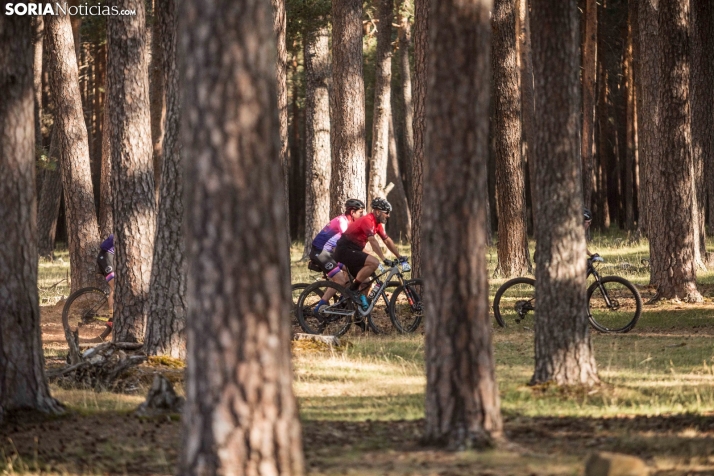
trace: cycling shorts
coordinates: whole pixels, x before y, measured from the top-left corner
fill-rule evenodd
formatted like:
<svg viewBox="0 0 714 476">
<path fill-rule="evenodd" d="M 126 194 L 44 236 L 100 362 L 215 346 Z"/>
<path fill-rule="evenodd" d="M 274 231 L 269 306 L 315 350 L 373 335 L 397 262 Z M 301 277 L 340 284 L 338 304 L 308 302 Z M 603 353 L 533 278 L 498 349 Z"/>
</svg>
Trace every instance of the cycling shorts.
<svg viewBox="0 0 714 476">
<path fill-rule="evenodd" d="M 369 255 L 363 251 L 362 247 L 359 244 L 355 243 L 343 235 L 337 243 L 334 253 L 334 259 L 335 259 L 346 266 L 353 277 L 356 277 L 359 272 L 364 266 Z"/>
<path fill-rule="evenodd" d="M 107 282 L 111 281 L 114 277 L 114 254 L 104 250 L 101 250 L 97 258 L 97 263 L 99 271 L 105 278 Z"/>
</svg>

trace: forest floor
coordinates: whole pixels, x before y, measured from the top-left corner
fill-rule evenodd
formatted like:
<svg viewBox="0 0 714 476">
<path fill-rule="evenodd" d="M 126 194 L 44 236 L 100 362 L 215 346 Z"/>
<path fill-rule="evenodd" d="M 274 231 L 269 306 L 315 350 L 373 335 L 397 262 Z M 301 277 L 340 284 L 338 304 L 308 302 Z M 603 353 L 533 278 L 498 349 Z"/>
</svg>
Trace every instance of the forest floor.
<svg viewBox="0 0 714 476">
<path fill-rule="evenodd" d="M 565 475 L 582 474 L 586 459 L 592 452 L 611 451 L 640 456 L 657 475 L 713 475 L 714 467 L 714 273 L 701 272 L 698 285 L 706 300 L 701 304 L 661 303 L 647 306 L 636 328 L 626 335 L 592 334 L 601 384 L 589 391 L 527 386 L 533 367 L 533 331 L 528 325 L 494 329 L 494 353 L 506 436 L 510 444 L 489 451 L 452 453 L 420 445 L 424 412 L 424 357 L 423 334 L 375 336 L 351 329 L 345 346 L 336 349 L 293 343 L 295 390 L 300 404 L 306 464 L 310 475 Z M 52 418 L 25 414 L 11 415 L 0 429 L 0 474 L 173 474 L 179 458 L 181 424 L 179 415 L 149 418 L 136 416 L 133 411 L 144 399 L 154 371 L 163 372 L 183 391 L 183 372 L 170 362 L 154 361 L 141 365 L 139 383 L 131 393 L 99 392 L 51 384 L 53 396 L 65 404 L 67 413 Z M 58 261 L 40 264 L 40 287 L 43 341 L 48 368 L 63 367 L 67 350 L 61 326 L 62 295 L 66 295 L 66 253 Z M 627 245 L 622 236 L 597 237 L 588 247 L 606 257 L 601 274 L 619 274 L 637 283 L 645 299 L 652 294 L 641 259 L 646 258 L 646 244 Z M 311 281 L 294 248 L 293 282 Z M 504 279 L 491 279 L 491 298 Z M 495 251 L 491 249 L 490 270 L 495 266 Z"/>
</svg>

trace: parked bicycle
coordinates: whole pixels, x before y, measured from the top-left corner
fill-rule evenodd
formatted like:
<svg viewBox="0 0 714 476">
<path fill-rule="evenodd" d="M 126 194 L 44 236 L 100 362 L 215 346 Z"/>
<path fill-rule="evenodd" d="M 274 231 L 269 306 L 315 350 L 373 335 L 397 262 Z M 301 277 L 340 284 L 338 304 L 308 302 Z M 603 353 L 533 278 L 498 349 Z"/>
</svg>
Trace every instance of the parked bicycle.
<svg viewBox="0 0 714 476">
<path fill-rule="evenodd" d="M 62 322 L 65 332 L 65 336 L 70 336 L 77 331 L 79 339 L 78 344 L 95 343 L 103 341 L 113 330 L 107 324 L 111 316 L 111 310 L 108 304 L 108 291 L 97 287 L 85 287 L 71 294 L 63 307 Z"/>
<path fill-rule="evenodd" d="M 642 300 L 639 292 L 631 282 L 624 278 L 617 276 L 600 276 L 593 263 L 603 261 L 602 257 L 596 256 L 587 260 L 587 277 L 593 276 L 596 280 L 587 288 L 588 312 L 588 318 L 591 325 L 600 332 L 607 333 L 626 333 L 634 328 L 640 317 L 642 309 Z M 505 327 L 509 324 L 519 324 L 532 317 L 536 308 L 535 291 L 535 280 L 527 277 L 521 277 L 507 281 L 497 290 L 494 300 L 493 307 L 495 319 L 501 327 Z"/>
<path fill-rule="evenodd" d="M 393 326 L 400 333 L 414 332 L 421 322 L 423 313 L 422 304 L 422 281 L 418 279 L 406 280 L 403 274 L 411 269 L 406 260 L 390 262 L 384 271 L 362 284 L 363 290 L 373 286 L 368 298 L 371 302 L 367 309 L 363 310 L 355 300 L 357 294 L 331 281 L 320 281 L 307 286 L 298 299 L 296 313 L 301 327 L 306 333 L 340 336 L 346 333 L 352 324 L 367 323 L 372 331 L 377 334 L 388 333 Z M 315 306 L 324 294 L 330 287 L 335 291 L 335 295 L 328 304 L 321 307 L 316 316 L 313 312 Z M 394 289 L 389 299 L 387 293 L 388 289 Z"/>
</svg>

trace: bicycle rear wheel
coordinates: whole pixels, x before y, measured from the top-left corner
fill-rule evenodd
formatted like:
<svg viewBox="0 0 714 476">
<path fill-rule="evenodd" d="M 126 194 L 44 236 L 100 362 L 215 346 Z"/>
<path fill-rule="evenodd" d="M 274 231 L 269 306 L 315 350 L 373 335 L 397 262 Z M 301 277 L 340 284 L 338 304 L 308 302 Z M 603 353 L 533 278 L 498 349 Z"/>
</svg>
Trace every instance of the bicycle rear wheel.
<svg viewBox="0 0 714 476">
<path fill-rule="evenodd" d="M 532 320 L 535 309 L 535 280 L 531 278 L 523 277 L 510 280 L 505 283 L 498 289 L 494 298 L 493 307 L 495 319 L 501 327 L 521 323 L 525 320 Z"/>
<path fill-rule="evenodd" d="M 299 322 L 297 318 L 297 306 L 298 300 L 303 291 L 310 285 L 307 283 L 296 283 L 291 285 L 291 297 L 292 303 L 290 315 L 291 319 L 291 325 L 293 332 L 301 332 Z"/>
<path fill-rule="evenodd" d="M 642 306 L 641 296 L 632 283 L 625 279 L 617 276 L 606 276 L 595 282 L 588 289 L 588 315 L 591 325 L 600 332 L 609 333 L 625 333 L 630 331 L 636 324 L 641 314 Z"/>
<path fill-rule="evenodd" d="M 395 329 L 402 334 L 415 332 L 418 328 L 423 318 L 423 281 L 420 279 L 413 279 L 406 282 L 395 290 L 390 301 L 390 318 Z"/>
<path fill-rule="evenodd" d="M 111 332 L 112 328 L 107 325 L 110 318 L 110 310 L 108 304 L 108 296 L 105 291 L 99 288 L 90 287 L 80 289 L 71 295 L 63 308 L 62 321 L 66 334 L 68 330 L 72 333 L 76 331 L 79 336 L 79 344 L 86 343 L 95 343 L 103 341 Z"/>
<path fill-rule="evenodd" d="M 356 308 L 347 291 L 341 286 L 329 281 L 319 281 L 306 287 L 298 299 L 296 312 L 299 324 L 305 333 L 339 336 L 343 335 L 350 327 Z M 335 294 L 331 298 L 329 303 L 322 306 L 316 316 L 313 311 L 315 307 L 328 290 L 333 290 Z"/>
</svg>

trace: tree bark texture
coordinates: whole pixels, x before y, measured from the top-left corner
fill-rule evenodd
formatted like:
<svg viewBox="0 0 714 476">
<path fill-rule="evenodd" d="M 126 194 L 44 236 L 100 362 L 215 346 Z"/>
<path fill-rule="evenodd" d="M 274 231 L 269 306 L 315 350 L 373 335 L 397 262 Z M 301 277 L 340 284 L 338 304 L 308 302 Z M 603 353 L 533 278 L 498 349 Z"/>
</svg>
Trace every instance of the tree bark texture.
<svg viewBox="0 0 714 476">
<path fill-rule="evenodd" d="M 580 149 L 579 134 L 580 127 L 579 48 L 580 37 L 576 2 L 564 4 L 558 0 L 533 0 L 532 23 L 536 111 L 541 126 L 536 130 L 534 187 L 537 195 L 534 217 L 536 248 L 536 294 L 538 302 L 535 321 L 535 368 L 532 383 L 553 382 L 558 385 L 592 385 L 598 381 L 586 310 L 586 250 L 582 220 L 582 182 L 578 154 Z"/>
<path fill-rule="evenodd" d="M 154 182 L 157 198 L 159 198 L 160 182 L 162 167 L 162 146 L 163 136 L 165 132 L 163 128 L 165 122 L 164 117 L 166 113 L 166 87 L 164 70 L 166 66 L 163 62 L 163 53 L 164 39 L 160 37 L 161 33 L 161 26 L 158 18 L 160 14 L 158 10 L 164 6 L 160 0 L 154 0 L 154 20 L 151 35 L 151 54 L 149 72 L 149 92 L 151 115 L 152 155 L 154 178 Z"/>
<path fill-rule="evenodd" d="M 287 217 L 283 201 L 275 198 L 275 186 L 283 177 L 279 160 L 280 135 L 275 78 L 275 42 L 268 3 L 257 0 L 183 1 L 186 30 L 180 35 L 184 52 L 184 118 L 182 135 L 187 164 L 187 228 L 189 316 L 187 321 L 188 355 L 183 451 L 180 474 L 302 475 L 304 471 L 297 404 L 293 394 L 290 348 L 290 291 L 287 235 L 283 232 Z"/>
<path fill-rule="evenodd" d="M 110 235 L 114 231 L 113 214 L 112 170 L 111 141 L 111 125 L 110 112 L 111 108 L 109 91 L 110 89 L 109 74 L 105 74 L 105 100 L 102 114 L 103 130 L 101 148 L 100 187 L 99 224 L 100 236 L 103 240 Z M 107 48 L 105 46 L 104 51 L 106 55 Z"/>
<path fill-rule="evenodd" d="M 526 145 L 525 159 L 527 163 L 528 175 L 530 182 L 527 189 L 530 194 L 532 210 L 535 210 L 535 193 L 533 185 L 533 179 L 535 175 L 534 165 L 535 161 L 534 153 L 535 143 L 535 111 L 534 88 L 533 63 L 531 41 L 530 16 L 529 8 L 530 4 L 530 0 L 520 0 L 520 5 L 519 12 L 521 32 L 521 92 L 522 96 L 521 103 L 522 127 Z"/>
<path fill-rule="evenodd" d="M 144 342 L 147 355 L 166 355 L 181 359 L 186 358 L 186 345 L 185 332 L 187 307 L 186 298 L 187 269 L 185 256 L 184 221 L 184 165 L 182 160 L 179 133 L 181 113 L 179 98 L 179 81 L 177 65 L 176 0 L 156 0 L 155 21 L 159 24 L 153 41 L 160 41 L 161 61 L 164 77 L 166 109 L 163 139 L 162 165 L 159 206 L 150 285 L 149 313 Z"/>
<path fill-rule="evenodd" d="M 51 88 L 57 92 L 53 97 L 55 105 L 54 121 L 56 149 L 59 154 L 59 160 L 62 176 L 68 232 L 68 244 L 70 255 L 71 279 L 71 292 L 87 286 L 97 285 L 96 258 L 99 248 L 98 227 L 91 174 L 88 138 L 84 119 L 78 80 L 78 71 L 72 35 L 72 26 L 68 15 L 47 15 L 45 19 L 48 42 L 48 54 L 50 58 L 50 78 Z"/>
<path fill-rule="evenodd" d="M 44 22 L 42 15 L 32 17 L 33 35 L 33 51 L 34 49 L 33 76 L 34 106 L 35 132 L 35 146 L 37 150 L 41 149 L 43 144 L 42 127 L 42 116 L 43 112 L 42 103 L 42 76 L 43 54 Z"/>
<path fill-rule="evenodd" d="M 29 409 L 50 412 L 61 412 L 61 405 L 51 397 L 44 373 L 44 359 L 41 339 L 39 301 L 37 287 L 38 268 L 35 187 L 35 148 L 33 74 L 33 35 L 31 23 L 24 17 L 1 15 L 0 20 L 0 89 L 4 97 L 0 104 L 0 221 L 3 227 L 3 237 L 0 241 L 0 344 L 0 421 L 7 412 L 20 409 Z"/>
<path fill-rule="evenodd" d="M 655 192 L 652 188 L 651 165 L 659 162 L 658 156 L 661 152 L 657 134 L 659 118 L 659 54 L 659 35 L 657 5 L 657 0 L 636 0 L 638 4 L 638 33 L 634 55 L 637 109 L 638 113 L 638 136 L 641 203 L 645 206 L 639 209 L 638 231 L 649 237 L 649 223 Z M 652 267 L 650 280 L 653 284 Z"/>
<path fill-rule="evenodd" d="M 289 205 L 289 189 L 288 185 L 289 181 L 290 161 L 288 131 L 288 97 L 287 74 L 287 55 L 286 32 L 287 21 L 285 0 L 271 0 L 273 16 L 273 28 L 276 39 L 276 45 L 277 57 L 276 70 L 278 105 L 278 111 L 280 122 L 280 138 L 281 142 L 280 153 L 280 157 L 283 174 L 284 197 L 286 210 L 290 210 Z"/>
<path fill-rule="evenodd" d="M 502 436 L 502 423 L 497 385 L 495 379 L 488 305 L 488 289 L 486 267 L 486 163 L 489 123 L 490 46 L 489 1 L 477 0 L 464 1 L 437 0 L 432 3 L 433 21 L 430 26 L 430 89 L 427 104 L 427 134 L 424 191 L 424 258 L 426 321 L 426 364 L 427 382 L 425 412 L 425 440 L 455 449 L 487 446 Z"/>
<path fill-rule="evenodd" d="M 693 162 L 704 169 L 701 179 L 704 183 L 703 189 L 707 194 L 702 194 L 699 204 L 701 208 L 708 198 L 709 210 L 708 221 L 710 228 L 714 228 L 714 136 L 712 132 L 714 128 L 714 90 L 712 86 L 714 79 L 714 57 L 712 53 L 714 49 L 714 5 L 710 2 L 691 2 L 691 97 L 690 101 L 691 110 L 692 148 Z"/>
<path fill-rule="evenodd" d="M 394 124 L 394 115 L 392 115 L 389 124 L 389 159 L 387 171 L 387 183 L 393 183 L 394 185 L 387 198 L 393 206 L 393 210 L 390 216 L 388 224 L 388 232 L 390 237 L 396 242 L 408 243 L 411 239 L 411 216 L 403 182 L 401 177 L 393 124 Z"/>
<path fill-rule="evenodd" d="M 330 72 L 329 47 L 329 33 L 326 25 L 322 25 L 306 33 L 304 45 L 305 79 L 306 84 L 305 101 L 306 181 L 305 232 L 305 246 L 302 257 L 307 260 L 313 239 L 330 219 L 330 188 L 331 166 L 329 89 Z"/>
<path fill-rule="evenodd" d="M 331 118 L 331 145 L 332 159 L 330 216 L 335 216 L 343 212 L 344 204 L 349 197 L 364 200 L 366 196 L 365 145 L 365 117 L 364 84 L 362 69 L 363 59 L 362 34 L 362 0 L 332 0 L 332 76 L 333 108 Z"/>
<path fill-rule="evenodd" d="M 411 215 L 411 210 L 413 183 L 413 171 L 411 166 L 414 162 L 414 109 L 412 95 L 412 88 L 410 56 L 409 52 L 412 39 L 411 26 L 407 12 L 409 7 L 410 0 L 404 0 L 400 8 L 400 13 L 398 39 L 399 71 L 400 73 L 402 98 L 404 105 L 404 123 L 403 132 L 404 154 L 406 156 L 402 162 L 404 165 L 404 185 L 405 191 L 410 208 L 410 217 Z M 411 229 L 408 234 L 411 236 Z"/>
<path fill-rule="evenodd" d="M 693 165 L 691 151 L 691 122 L 689 106 L 689 41 L 688 36 L 689 14 L 689 1 L 679 2 L 661 2 L 659 6 L 659 42 L 660 54 L 659 83 L 660 113 L 657 131 L 662 153 L 656 156 L 657 160 L 651 162 L 652 193 L 651 212 L 648 223 L 653 231 L 649 235 L 652 284 L 657 287 L 657 298 L 678 299 L 690 302 L 697 302 L 703 300 L 696 287 L 696 274 L 694 258 L 693 195 Z"/>
<path fill-rule="evenodd" d="M 427 98 L 429 50 L 429 28 L 431 4 L 431 0 L 414 0 L 415 21 L 414 26 L 414 59 L 415 67 L 413 97 L 414 114 L 413 121 L 414 145 L 414 157 L 411 166 L 411 191 L 412 237 L 411 249 L 412 267 L 412 276 L 421 277 L 421 227 L 424 169 L 425 156 L 424 147 L 424 141 L 426 130 L 426 116 L 425 107 Z"/>
<path fill-rule="evenodd" d="M 494 86 L 495 114 L 493 124 L 494 128 L 496 196 L 499 222 L 497 251 L 498 259 L 497 272 L 504 276 L 519 276 L 530 271 L 526 225 L 525 192 L 525 177 L 521 155 L 521 106 L 520 73 L 518 66 L 517 37 L 516 26 L 517 12 L 516 7 L 518 0 L 495 0 L 492 18 L 493 39 L 491 56 Z"/>
<path fill-rule="evenodd" d="M 115 261 L 116 273 L 114 323 L 114 340 L 122 342 L 136 342 L 144 338 L 147 312 L 155 230 L 155 199 L 148 77 L 148 49 L 146 43 L 146 34 L 144 2 L 137 0 L 120 0 L 118 9 L 136 10 L 136 16 L 112 16 L 108 18 L 108 77 L 111 87 L 109 91 L 109 103 L 112 168 L 113 215 L 116 255 Z"/>
<path fill-rule="evenodd" d="M 586 207 L 592 208 L 593 182 L 593 150 L 596 86 L 598 9 L 596 0 L 585 0 L 585 29 L 584 46 L 582 54 L 582 112 L 583 116 L 582 123 L 581 146 L 583 186 L 583 202 Z"/>
<path fill-rule="evenodd" d="M 391 91 L 392 49 L 391 42 L 393 14 L 393 0 L 379 0 L 377 7 L 378 28 L 375 61 L 374 108 L 373 114 L 372 143 L 370 162 L 369 188 L 366 203 L 370 203 L 375 197 L 386 197 L 388 154 L 389 140 L 389 124 L 392 115 L 391 106 Z"/>
<path fill-rule="evenodd" d="M 624 195 L 625 207 L 625 228 L 628 232 L 635 231 L 636 193 L 636 144 L 636 118 L 634 76 L 633 54 L 634 34 L 633 22 L 637 20 L 636 11 L 637 4 L 633 1 L 628 4 L 627 41 L 625 65 L 627 111 L 626 112 L 626 137 L 624 146 L 626 150 L 626 158 L 623 182 L 622 186 Z"/>
<path fill-rule="evenodd" d="M 52 167 L 45 170 L 43 174 L 43 184 L 41 188 L 42 192 L 39 203 L 38 210 L 38 252 L 39 256 L 52 259 L 53 255 L 56 231 L 59 214 L 63 188 L 61 174 L 59 167 L 57 148 L 58 144 L 56 137 L 57 128 L 54 128 L 53 136 L 49 150 L 49 162 Z"/>
</svg>

